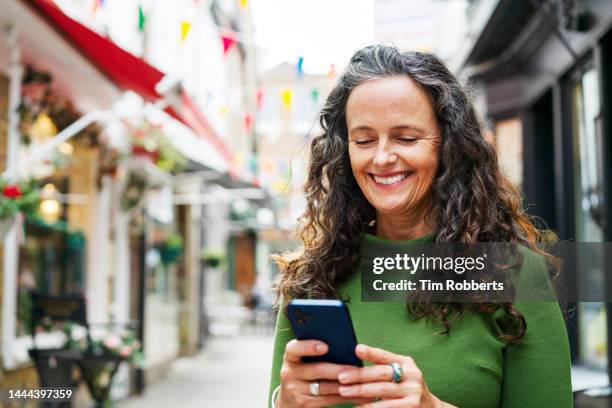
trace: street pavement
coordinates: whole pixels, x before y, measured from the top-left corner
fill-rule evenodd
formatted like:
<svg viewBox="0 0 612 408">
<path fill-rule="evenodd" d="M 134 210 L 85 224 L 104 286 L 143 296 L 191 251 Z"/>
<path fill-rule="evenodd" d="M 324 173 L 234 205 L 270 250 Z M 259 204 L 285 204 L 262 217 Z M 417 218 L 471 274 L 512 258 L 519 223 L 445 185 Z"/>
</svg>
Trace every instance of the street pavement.
<svg viewBox="0 0 612 408">
<path fill-rule="evenodd" d="M 201 354 L 188 358 L 182 358 L 174 362 L 169 375 L 162 380 L 149 386 L 142 396 L 133 397 L 119 404 L 118 408 L 172 408 L 207 407 L 214 408 L 266 408 L 273 342 L 272 336 L 263 334 L 248 334 L 231 337 L 217 337 L 210 340 Z"/>
</svg>

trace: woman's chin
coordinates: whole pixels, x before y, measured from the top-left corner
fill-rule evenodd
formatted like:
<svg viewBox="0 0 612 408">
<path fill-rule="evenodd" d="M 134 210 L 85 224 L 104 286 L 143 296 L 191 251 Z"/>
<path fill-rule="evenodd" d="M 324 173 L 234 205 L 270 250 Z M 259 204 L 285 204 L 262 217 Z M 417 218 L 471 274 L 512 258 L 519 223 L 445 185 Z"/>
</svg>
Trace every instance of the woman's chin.
<svg viewBox="0 0 612 408">
<path fill-rule="evenodd" d="M 411 212 L 410 207 L 406 208 L 405 202 L 387 202 L 383 203 L 378 203 L 374 206 L 378 213 L 384 215 L 395 216 L 404 214 L 408 214 Z"/>
</svg>

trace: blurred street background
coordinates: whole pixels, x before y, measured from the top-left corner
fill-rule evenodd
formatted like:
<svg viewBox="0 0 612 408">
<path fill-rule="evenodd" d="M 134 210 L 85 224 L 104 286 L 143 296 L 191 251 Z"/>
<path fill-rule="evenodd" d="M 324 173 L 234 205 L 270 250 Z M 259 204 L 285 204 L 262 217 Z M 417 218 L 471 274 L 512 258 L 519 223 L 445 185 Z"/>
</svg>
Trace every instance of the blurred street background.
<svg viewBox="0 0 612 408">
<path fill-rule="evenodd" d="M 0 291 L 0 389 L 75 385 L 75 406 L 93 406 L 95 401 L 127 407 L 260 407 L 266 405 L 274 323 L 272 283 L 278 272 L 269 255 L 298 248 L 294 232 L 305 202 L 300 189 L 304 179 L 309 140 L 319 129 L 316 116 L 328 91 L 354 51 L 373 42 L 393 43 L 402 49 L 435 52 L 468 87 L 487 127 L 487 139 L 496 147 L 503 172 L 523 192 L 529 213 L 538 217 L 563 240 L 594 242 L 612 241 L 610 221 L 612 182 L 612 0 L 0 0 Z M 590 302 L 577 305 L 568 320 L 573 366 L 573 386 L 576 391 L 610 384 L 611 304 Z M 571 282 L 589 291 L 612 291 L 601 271 L 586 262 Z"/>
</svg>

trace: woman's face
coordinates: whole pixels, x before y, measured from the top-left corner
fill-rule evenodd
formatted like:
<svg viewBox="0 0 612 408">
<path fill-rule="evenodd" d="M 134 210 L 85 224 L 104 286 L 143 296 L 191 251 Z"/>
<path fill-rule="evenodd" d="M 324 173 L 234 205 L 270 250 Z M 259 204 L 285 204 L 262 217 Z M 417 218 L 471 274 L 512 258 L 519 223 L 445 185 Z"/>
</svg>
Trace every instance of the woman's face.
<svg viewBox="0 0 612 408">
<path fill-rule="evenodd" d="M 368 81 L 354 88 L 347 101 L 346 114 L 349 142 L 349 154 L 353 175 L 368 201 L 373 205 L 379 215 L 411 215 L 427 201 L 437 171 L 440 141 L 440 130 L 428 95 L 410 79 L 404 76 L 395 76 Z"/>
</svg>

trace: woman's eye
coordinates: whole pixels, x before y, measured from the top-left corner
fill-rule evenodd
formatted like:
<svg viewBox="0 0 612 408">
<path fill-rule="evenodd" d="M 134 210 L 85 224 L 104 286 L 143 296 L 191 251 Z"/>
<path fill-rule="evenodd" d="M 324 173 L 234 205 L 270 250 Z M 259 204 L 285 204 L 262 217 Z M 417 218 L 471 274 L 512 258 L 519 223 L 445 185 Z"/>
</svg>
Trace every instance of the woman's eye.
<svg viewBox="0 0 612 408">
<path fill-rule="evenodd" d="M 355 144 L 361 146 L 367 145 L 373 142 L 372 140 L 355 140 Z"/>
<path fill-rule="evenodd" d="M 416 141 L 418 139 L 414 137 L 408 137 L 404 136 L 406 137 L 400 137 L 399 140 L 403 142 L 412 143 Z"/>
</svg>

